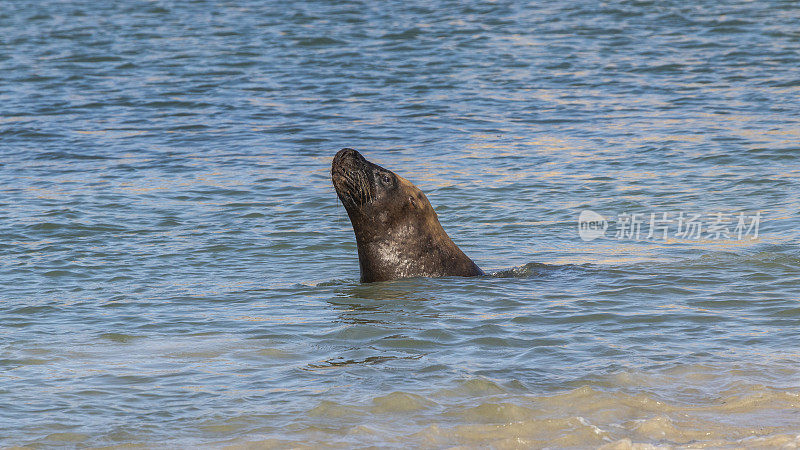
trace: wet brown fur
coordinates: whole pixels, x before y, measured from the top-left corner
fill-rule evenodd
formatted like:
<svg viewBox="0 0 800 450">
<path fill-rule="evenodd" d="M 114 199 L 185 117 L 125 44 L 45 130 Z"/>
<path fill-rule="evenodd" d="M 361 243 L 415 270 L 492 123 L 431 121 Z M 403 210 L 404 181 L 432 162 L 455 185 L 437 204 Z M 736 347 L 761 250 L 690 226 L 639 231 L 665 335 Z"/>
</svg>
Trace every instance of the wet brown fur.
<svg viewBox="0 0 800 450">
<path fill-rule="evenodd" d="M 474 276 L 485 274 L 482 270 L 456 246 L 441 226 L 435 212 L 424 194 L 410 182 L 390 171 L 368 161 L 356 151 L 348 148 L 339 151 L 333 159 L 331 173 L 333 185 L 349 216 L 356 237 L 362 282 L 383 281 L 408 277 Z"/>
</svg>

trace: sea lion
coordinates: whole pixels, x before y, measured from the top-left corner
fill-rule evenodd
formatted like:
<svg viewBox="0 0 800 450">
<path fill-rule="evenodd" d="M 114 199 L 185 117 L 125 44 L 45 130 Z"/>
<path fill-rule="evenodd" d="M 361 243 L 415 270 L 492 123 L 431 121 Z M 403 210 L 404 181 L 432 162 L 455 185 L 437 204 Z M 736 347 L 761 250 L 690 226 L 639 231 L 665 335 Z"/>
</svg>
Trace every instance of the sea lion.
<svg viewBox="0 0 800 450">
<path fill-rule="evenodd" d="M 410 277 L 474 276 L 484 275 L 483 271 L 459 249 L 443 229 L 433 208 L 424 194 L 409 181 L 382 167 L 368 161 L 359 152 L 345 147 L 334 156 L 332 164 L 331 176 L 334 187 L 349 216 L 356 238 L 362 283 Z"/>
</svg>

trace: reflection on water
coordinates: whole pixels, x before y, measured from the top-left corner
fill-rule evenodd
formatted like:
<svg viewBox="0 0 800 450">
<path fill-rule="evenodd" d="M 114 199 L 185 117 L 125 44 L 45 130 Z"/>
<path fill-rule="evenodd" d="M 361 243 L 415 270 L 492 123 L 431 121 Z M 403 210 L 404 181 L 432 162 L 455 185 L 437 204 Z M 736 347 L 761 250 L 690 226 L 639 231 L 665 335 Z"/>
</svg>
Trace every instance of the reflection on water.
<svg viewBox="0 0 800 450">
<path fill-rule="evenodd" d="M 235 5 L 169 2 L 6 1 L 0 9 L 0 287 L 0 446 L 450 447 L 793 447 L 799 446 L 800 278 L 799 234 L 800 122 L 797 71 L 799 9 L 793 2 L 627 2 L 380 4 L 325 2 L 282 4 L 239 0 Z M 416 279 L 360 285 L 353 231 L 329 181 L 331 157 L 348 146 L 412 181 L 426 193 L 451 237 L 490 275 L 473 278 Z M 578 236 L 577 219 L 587 209 L 612 219 L 623 213 L 762 213 L 758 239 L 616 239 L 610 235 L 587 242 Z"/>
</svg>

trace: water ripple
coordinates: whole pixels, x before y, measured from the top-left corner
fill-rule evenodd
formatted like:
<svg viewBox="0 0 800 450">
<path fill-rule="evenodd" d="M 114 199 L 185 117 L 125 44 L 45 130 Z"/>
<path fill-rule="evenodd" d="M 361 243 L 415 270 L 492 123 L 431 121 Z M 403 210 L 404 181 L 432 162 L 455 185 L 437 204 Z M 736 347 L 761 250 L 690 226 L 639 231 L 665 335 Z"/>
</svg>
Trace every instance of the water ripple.
<svg viewBox="0 0 800 450">
<path fill-rule="evenodd" d="M 799 445 L 796 427 L 800 265 L 797 247 L 800 127 L 797 97 L 800 10 L 790 1 L 562 3 L 465 2 L 365 4 L 361 2 L 271 3 L 244 1 L 234 4 L 9 0 L 0 14 L 0 143 L 0 232 L 2 304 L 0 308 L 0 446 L 171 446 L 582 447 L 629 448 L 639 445 L 765 447 Z M 405 177 L 425 191 L 453 239 L 491 275 L 477 278 L 416 279 L 361 285 L 352 229 L 329 181 L 331 156 L 345 145 Z M 588 208 L 613 221 L 622 213 L 762 213 L 759 239 L 615 239 L 580 240 L 576 220 Z"/>
</svg>

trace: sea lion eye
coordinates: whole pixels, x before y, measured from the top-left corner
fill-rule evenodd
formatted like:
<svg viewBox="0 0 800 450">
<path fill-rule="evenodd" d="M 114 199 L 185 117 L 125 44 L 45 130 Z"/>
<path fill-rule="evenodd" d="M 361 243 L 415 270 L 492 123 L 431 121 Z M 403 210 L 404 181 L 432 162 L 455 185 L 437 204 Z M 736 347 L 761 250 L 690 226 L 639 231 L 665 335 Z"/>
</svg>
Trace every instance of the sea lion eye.
<svg viewBox="0 0 800 450">
<path fill-rule="evenodd" d="M 381 178 L 383 182 L 383 183 L 388 185 L 391 184 L 391 178 L 389 174 L 383 173 L 385 174 L 381 174 Z"/>
</svg>

